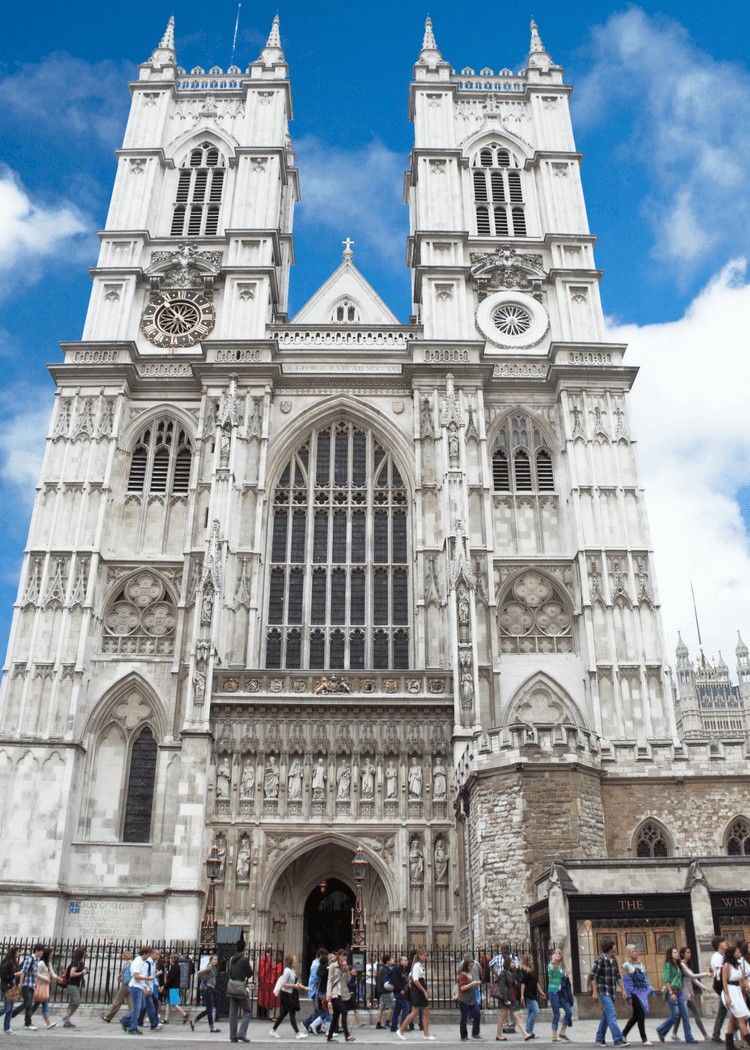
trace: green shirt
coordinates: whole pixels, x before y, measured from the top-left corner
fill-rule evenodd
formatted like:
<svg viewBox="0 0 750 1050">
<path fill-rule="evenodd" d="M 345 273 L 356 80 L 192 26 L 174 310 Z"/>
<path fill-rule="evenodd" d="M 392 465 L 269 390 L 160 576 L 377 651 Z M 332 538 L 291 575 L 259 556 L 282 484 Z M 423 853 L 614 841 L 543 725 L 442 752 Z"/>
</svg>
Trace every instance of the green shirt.
<svg viewBox="0 0 750 1050">
<path fill-rule="evenodd" d="M 548 992 L 554 993 L 558 992 L 565 974 L 564 968 L 553 968 L 552 963 L 548 963 Z"/>
<path fill-rule="evenodd" d="M 683 973 L 680 967 L 676 966 L 672 961 L 665 963 L 663 970 L 663 980 L 665 984 L 669 984 L 674 992 L 678 992 L 682 990 L 683 984 Z"/>
</svg>

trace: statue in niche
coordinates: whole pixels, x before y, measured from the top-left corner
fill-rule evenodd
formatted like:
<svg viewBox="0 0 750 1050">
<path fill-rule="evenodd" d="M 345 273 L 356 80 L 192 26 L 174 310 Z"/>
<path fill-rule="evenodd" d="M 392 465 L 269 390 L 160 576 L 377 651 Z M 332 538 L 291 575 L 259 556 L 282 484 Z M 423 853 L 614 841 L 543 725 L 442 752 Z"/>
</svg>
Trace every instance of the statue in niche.
<svg viewBox="0 0 750 1050">
<path fill-rule="evenodd" d="M 231 769 L 227 758 L 223 757 L 221 760 L 216 772 L 216 800 L 229 800 L 231 781 Z"/>
<path fill-rule="evenodd" d="M 447 772 L 440 757 L 438 757 L 432 773 L 433 787 L 433 799 L 437 801 L 445 800 L 447 797 Z"/>
<path fill-rule="evenodd" d="M 312 797 L 314 801 L 319 801 L 325 799 L 326 770 L 323 757 L 319 757 L 317 764 L 313 767 L 312 782 Z"/>
<path fill-rule="evenodd" d="M 459 641 L 468 643 L 470 635 L 470 604 L 468 594 L 466 589 L 462 587 L 459 592 L 458 599 L 458 613 Z"/>
<path fill-rule="evenodd" d="M 199 665 L 196 669 L 193 676 L 194 696 L 194 701 L 197 705 L 201 705 L 205 702 L 206 686 L 206 675 L 203 669 Z"/>
<path fill-rule="evenodd" d="M 267 799 L 278 799 L 279 787 L 280 772 L 278 763 L 275 755 L 271 754 L 265 771 L 264 780 L 264 797 Z"/>
<path fill-rule="evenodd" d="M 459 464 L 459 439 L 457 429 L 455 425 L 451 425 L 448 431 L 448 440 L 449 462 L 451 468 L 457 468 Z"/>
<path fill-rule="evenodd" d="M 413 838 L 410 846 L 409 861 L 410 880 L 413 885 L 422 885 L 424 881 L 424 858 L 421 846 L 418 838 Z"/>
<path fill-rule="evenodd" d="M 375 767 L 371 762 L 369 758 L 367 758 L 362 771 L 361 778 L 361 798 L 364 800 L 372 800 L 374 797 L 374 781 Z"/>
<path fill-rule="evenodd" d="M 295 756 L 290 765 L 288 775 L 288 801 L 296 801 L 301 799 L 302 791 L 302 780 L 303 776 L 302 765 L 299 757 Z"/>
<path fill-rule="evenodd" d="M 448 884 L 448 857 L 444 841 L 441 836 L 435 841 L 434 854 L 434 866 L 435 884 L 443 886 Z"/>
<path fill-rule="evenodd" d="M 201 601 L 201 625 L 211 625 L 214 597 L 213 591 L 210 587 L 204 591 Z"/>
<path fill-rule="evenodd" d="M 223 835 L 219 835 L 215 843 L 220 861 L 217 878 L 218 881 L 223 881 L 225 877 L 226 848 L 227 850 L 226 841 Z"/>
<path fill-rule="evenodd" d="M 418 761 L 417 756 L 412 756 L 411 763 L 408 773 L 408 787 L 410 800 L 421 800 L 422 796 L 423 776 L 422 768 Z"/>
<path fill-rule="evenodd" d="M 351 778 L 351 766 L 348 759 L 343 757 L 337 769 L 336 775 L 337 787 L 337 800 L 348 800 L 350 796 Z"/>
<path fill-rule="evenodd" d="M 244 766 L 242 776 L 240 787 L 240 798 L 245 800 L 253 798 L 255 783 L 255 773 L 251 759 L 247 759 Z"/>
<path fill-rule="evenodd" d="M 251 855 L 249 840 L 243 837 L 240 841 L 236 864 L 236 882 L 241 883 L 249 882 L 249 870 Z"/>
<path fill-rule="evenodd" d="M 386 799 L 397 799 L 398 777 L 398 771 L 392 759 L 389 759 L 388 765 L 385 772 L 386 786 Z"/>
<path fill-rule="evenodd" d="M 230 432 L 223 428 L 220 431 L 220 468 L 227 468 L 229 463 L 230 449 Z"/>
<path fill-rule="evenodd" d="M 468 709 L 472 708 L 474 696 L 473 675 L 469 669 L 465 668 L 461 674 L 461 693 L 462 707 Z"/>
</svg>

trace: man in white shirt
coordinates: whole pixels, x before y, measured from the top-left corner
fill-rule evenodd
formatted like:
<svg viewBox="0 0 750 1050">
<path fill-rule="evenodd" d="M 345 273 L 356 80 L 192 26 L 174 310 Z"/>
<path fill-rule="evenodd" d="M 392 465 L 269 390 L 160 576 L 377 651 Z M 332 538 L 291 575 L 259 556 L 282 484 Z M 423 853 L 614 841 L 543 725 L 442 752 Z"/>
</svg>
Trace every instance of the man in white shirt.
<svg viewBox="0 0 750 1050">
<path fill-rule="evenodd" d="M 721 1035 L 721 1028 L 727 1016 L 727 1010 L 724 1004 L 721 993 L 722 989 L 722 969 L 727 948 L 726 940 L 722 936 L 718 935 L 713 937 L 711 943 L 714 950 L 710 962 L 710 972 L 713 978 L 713 986 L 719 997 L 719 1003 L 712 1035 L 712 1041 L 720 1044 L 724 1041 Z"/>
<path fill-rule="evenodd" d="M 145 1004 L 145 993 L 146 987 L 153 979 L 150 970 L 149 962 L 152 952 L 152 946 L 142 946 L 131 964 L 131 979 L 129 985 L 133 1007 L 129 1013 L 120 1019 L 124 1029 L 130 1034 L 139 1034 L 138 1021 Z"/>
</svg>

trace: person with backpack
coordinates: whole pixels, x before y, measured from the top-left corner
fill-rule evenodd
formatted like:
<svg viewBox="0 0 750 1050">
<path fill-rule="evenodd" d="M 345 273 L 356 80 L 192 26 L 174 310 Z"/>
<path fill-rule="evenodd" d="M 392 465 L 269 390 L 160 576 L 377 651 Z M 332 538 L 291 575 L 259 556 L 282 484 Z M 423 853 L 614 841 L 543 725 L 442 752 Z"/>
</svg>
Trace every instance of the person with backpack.
<svg viewBox="0 0 750 1050">
<path fill-rule="evenodd" d="M 376 974 L 376 993 L 378 1000 L 378 1008 L 375 1029 L 383 1029 L 389 1027 L 394 1005 L 394 987 L 390 976 L 393 965 L 393 957 L 391 953 L 385 952 L 382 958 L 382 963 Z"/>
<path fill-rule="evenodd" d="M 272 1038 L 280 1038 L 278 1030 L 284 1018 L 288 1016 L 293 1030 L 297 1039 L 307 1038 L 310 1032 L 298 1030 L 296 1015 L 300 1008 L 299 991 L 310 991 L 309 987 L 299 982 L 296 969 L 297 961 L 295 955 L 287 955 L 285 959 L 285 967 L 274 989 L 274 994 L 279 996 L 281 1004 L 279 1015 L 269 1033 Z"/>
<path fill-rule="evenodd" d="M 71 1018 L 80 1006 L 82 990 L 85 986 L 85 977 L 89 971 L 85 964 L 85 950 L 82 946 L 74 950 L 72 962 L 65 971 L 67 979 L 66 984 L 68 995 L 68 1010 L 62 1027 L 69 1028 L 76 1027 Z"/>
<path fill-rule="evenodd" d="M 199 988 L 203 998 L 205 1009 L 194 1018 L 189 1021 L 191 1029 L 195 1033 L 195 1026 L 203 1017 L 207 1017 L 210 1032 L 215 1034 L 222 1030 L 214 1026 L 214 1011 L 216 982 L 218 977 L 219 959 L 215 954 L 210 957 L 208 964 L 198 971 Z"/>
<path fill-rule="evenodd" d="M 238 941 L 236 953 L 230 958 L 227 971 L 229 979 L 227 989 L 230 1004 L 229 1009 L 229 1037 L 232 1042 L 249 1042 L 246 1036 L 252 1012 L 252 1003 L 247 983 L 253 977 L 253 968 L 246 953 L 244 941 Z M 239 1020 L 240 1011 L 243 1019 Z"/>
<path fill-rule="evenodd" d="M 132 975 L 131 968 L 133 953 L 127 950 L 123 951 L 121 958 L 122 964 L 118 980 L 119 982 L 118 989 L 110 1008 L 101 1016 L 105 1022 L 110 1023 L 121 1007 L 127 1003 L 132 1010 L 132 1004 L 129 986 Z"/>
<path fill-rule="evenodd" d="M 407 995 L 408 981 L 408 960 L 407 956 L 401 956 L 398 964 L 391 967 L 389 975 L 389 983 L 393 986 L 394 1002 L 390 1027 L 391 1033 L 396 1033 L 400 1024 L 410 1012 L 411 1006 Z"/>
</svg>

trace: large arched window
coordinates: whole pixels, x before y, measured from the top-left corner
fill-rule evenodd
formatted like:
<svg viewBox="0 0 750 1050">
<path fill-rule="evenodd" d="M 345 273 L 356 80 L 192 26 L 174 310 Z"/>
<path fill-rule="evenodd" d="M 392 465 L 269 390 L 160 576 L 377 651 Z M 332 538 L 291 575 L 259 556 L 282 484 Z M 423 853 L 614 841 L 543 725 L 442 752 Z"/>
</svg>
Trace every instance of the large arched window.
<svg viewBox="0 0 750 1050">
<path fill-rule="evenodd" d="M 727 852 L 729 856 L 750 856 L 750 822 L 744 818 L 739 818 L 731 824 L 727 837 Z"/>
<path fill-rule="evenodd" d="M 270 668 L 355 669 L 406 669 L 409 665 L 409 605 L 407 515 L 407 491 L 395 462 L 372 434 L 346 421 L 315 431 L 285 466 L 274 494 L 270 580 L 267 617 L 266 666 Z"/>
<path fill-rule="evenodd" d="M 666 833 L 662 827 L 653 820 L 647 820 L 639 829 L 634 841 L 635 853 L 638 858 L 663 858 L 670 856 L 670 847 Z"/>
<path fill-rule="evenodd" d="M 137 656 L 169 656 L 174 652 L 177 612 L 174 601 L 162 579 L 153 572 L 141 572 L 131 578 L 114 594 L 105 611 L 103 627 L 102 652 L 108 655 L 132 657 Z"/>
<path fill-rule="evenodd" d="M 544 437 L 541 432 L 527 416 L 510 416 L 496 437 L 492 463 L 493 471 L 493 488 L 495 492 L 552 492 L 555 488 L 552 457 Z"/>
<path fill-rule="evenodd" d="M 481 149 L 472 160 L 472 178 L 478 236 L 488 237 L 526 237 L 527 227 L 521 175 L 516 157 L 506 148 L 494 142 Z"/>
<path fill-rule="evenodd" d="M 215 236 L 218 231 L 219 214 L 225 175 L 225 161 L 219 150 L 209 142 L 205 142 L 193 149 L 180 171 L 170 234 L 179 237 Z"/>
<path fill-rule="evenodd" d="M 151 824 L 157 756 L 157 745 L 151 730 L 147 725 L 133 741 L 131 750 L 124 821 L 122 838 L 123 842 L 148 842 L 151 838 Z"/>
<path fill-rule="evenodd" d="M 174 493 L 184 493 L 188 491 L 192 456 L 190 441 L 184 429 L 171 419 L 154 420 L 143 428 L 132 453 L 128 484 L 128 492 Z"/>
</svg>

